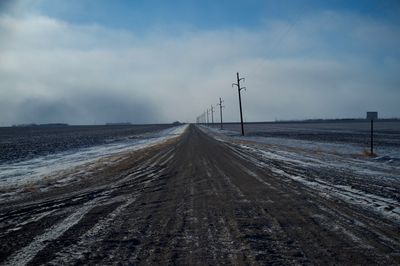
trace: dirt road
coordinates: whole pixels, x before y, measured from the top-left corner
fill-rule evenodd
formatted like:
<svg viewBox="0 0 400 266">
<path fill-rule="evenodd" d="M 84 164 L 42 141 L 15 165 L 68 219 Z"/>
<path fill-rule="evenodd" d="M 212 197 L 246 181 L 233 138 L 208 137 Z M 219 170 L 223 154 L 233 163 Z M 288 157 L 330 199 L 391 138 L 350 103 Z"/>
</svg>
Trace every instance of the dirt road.
<svg viewBox="0 0 400 266">
<path fill-rule="evenodd" d="M 314 192 L 293 180 L 274 175 L 266 168 L 261 169 L 250 160 L 253 155 L 230 145 L 214 139 L 192 124 L 181 137 L 143 151 L 133 153 L 119 163 L 92 173 L 92 177 L 64 187 L 30 194 L 26 199 L 0 204 L 0 263 L 6 265 L 37 264 L 158 264 L 203 265 L 227 264 L 322 265 L 371 265 L 375 264 L 400 265 L 400 241 L 399 224 L 333 198 Z"/>
</svg>

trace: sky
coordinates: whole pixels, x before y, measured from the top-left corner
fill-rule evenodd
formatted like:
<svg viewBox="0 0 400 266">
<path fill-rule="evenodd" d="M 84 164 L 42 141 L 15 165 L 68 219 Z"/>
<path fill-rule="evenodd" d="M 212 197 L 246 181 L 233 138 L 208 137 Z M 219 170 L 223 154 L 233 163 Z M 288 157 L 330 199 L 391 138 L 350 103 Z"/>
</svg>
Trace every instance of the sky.
<svg viewBox="0 0 400 266">
<path fill-rule="evenodd" d="M 224 118 L 228 121 L 240 121 L 237 89 L 232 87 L 237 71 L 245 80 L 246 91 L 242 91 L 242 101 L 245 121 L 264 121 L 323 118 L 363 118 L 367 111 L 378 111 L 381 118 L 400 117 L 400 2 L 396 0 L 371 1 L 327 0 L 282 1 L 190 0 L 166 1 L 142 0 L 0 0 L 0 126 L 29 123 L 99 124 L 113 122 L 147 123 L 194 122 L 197 116 L 216 104 L 221 96 L 224 101 Z M 214 118 L 220 119 L 217 111 Z"/>
</svg>

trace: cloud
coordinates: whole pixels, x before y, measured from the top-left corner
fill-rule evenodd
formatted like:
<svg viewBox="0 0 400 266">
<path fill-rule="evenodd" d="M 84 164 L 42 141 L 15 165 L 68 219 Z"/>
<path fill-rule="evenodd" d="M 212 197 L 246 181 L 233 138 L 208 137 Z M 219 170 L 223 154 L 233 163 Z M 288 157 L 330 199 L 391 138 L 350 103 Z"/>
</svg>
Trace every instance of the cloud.
<svg viewBox="0 0 400 266">
<path fill-rule="evenodd" d="M 15 1 L 11 0 L 3 0 L 1 1 L 0 2 L 0 14 L 4 13 L 8 13 L 14 9 L 15 5 Z"/>
<path fill-rule="evenodd" d="M 322 12 L 312 17 L 302 18 L 294 25 L 281 21 L 267 21 L 264 26 L 254 30 L 237 28 L 214 30 L 183 31 L 172 36 L 166 31 L 153 30 L 139 36 L 134 32 L 95 25 L 76 25 L 41 15 L 18 16 L 0 13 L 0 38 L 8 37 L 0 45 L 0 103 L 3 107 L 0 114 L 0 122 L 6 124 L 36 122 L 65 122 L 79 124 L 98 122 L 128 121 L 136 123 L 155 122 L 190 121 L 221 97 L 225 99 L 227 120 L 238 121 L 237 93 L 231 86 L 237 70 L 246 77 L 247 91 L 242 95 L 246 121 L 327 117 L 362 117 L 367 110 L 378 110 L 385 116 L 398 116 L 400 109 L 396 100 L 400 98 L 398 70 L 399 65 L 399 27 L 356 15 Z"/>
</svg>

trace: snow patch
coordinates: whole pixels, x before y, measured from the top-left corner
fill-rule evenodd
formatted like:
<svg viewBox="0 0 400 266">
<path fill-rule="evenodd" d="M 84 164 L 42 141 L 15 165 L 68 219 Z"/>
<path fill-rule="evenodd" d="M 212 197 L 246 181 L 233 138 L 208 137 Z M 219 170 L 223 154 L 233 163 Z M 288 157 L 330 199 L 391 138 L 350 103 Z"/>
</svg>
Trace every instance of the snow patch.
<svg viewBox="0 0 400 266">
<path fill-rule="evenodd" d="M 57 173 L 64 178 L 57 181 L 60 186 L 79 178 L 79 175 L 86 174 L 87 168 L 84 172 L 75 172 L 73 175 L 65 177 L 65 171 L 78 166 L 94 162 L 106 156 L 114 155 L 128 151 L 135 151 L 159 144 L 170 139 L 180 136 L 187 129 L 188 125 L 182 125 L 157 132 L 142 134 L 141 138 L 129 139 L 124 141 L 71 151 L 54 154 L 20 162 L 0 165 L 0 191 L 2 191 L 2 197 L 10 197 L 30 186 L 37 181 L 45 179 Z M 118 159 L 118 157 L 113 161 L 109 160 L 109 164 L 115 163 Z M 107 164 L 103 161 L 103 165 Z"/>
</svg>

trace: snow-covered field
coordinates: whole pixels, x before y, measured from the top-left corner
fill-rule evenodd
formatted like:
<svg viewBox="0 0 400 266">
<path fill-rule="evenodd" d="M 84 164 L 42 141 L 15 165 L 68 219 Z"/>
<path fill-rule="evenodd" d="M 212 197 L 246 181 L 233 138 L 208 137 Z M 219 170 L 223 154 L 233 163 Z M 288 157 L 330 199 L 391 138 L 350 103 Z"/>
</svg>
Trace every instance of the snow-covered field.
<svg viewBox="0 0 400 266">
<path fill-rule="evenodd" d="M 297 182 L 322 196 L 340 200 L 368 210 L 375 214 L 400 223 L 400 149 L 396 147 L 384 147 L 379 149 L 380 153 L 378 157 L 372 158 L 365 155 L 358 145 L 310 141 L 273 137 L 243 137 L 233 131 L 202 127 L 202 129 L 219 140 L 227 143 L 237 155 L 246 160 L 251 161 L 259 167 L 271 173 L 272 176 Z"/>
<path fill-rule="evenodd" d="M 0 186 L 1 198 L 6 198 L 27 189 L 34 184 L 43 180 L 56 179 L 59 186 L 74 179 L 76 179 L 90 171 L 91 168 L 96 168 L 100 165 L 108 165 L 117 162 L 124 152 L 130 152 L 156 145 L 182 134 L 188 125 L 182 125 L 155 132 L 153 132 L 137 135 L 132 139 L 101 145 L 58 153 L 18 162 L 0 164 Z"/>
<path fill-rule="evenodd" d="M 306 123 L 250 123 L 245 125 L 246 136 L 256 137 L 267 138 L 269 143 L 278 142 L 278 144 L 282 142 L 286 143 L 290 142 L 295 145 L 319 147 L 346 153 L 352 152 L 361 153 L 370 149 L 370 122 L 366 121 L 330 122 Z M 374 123 L 374 152 L 381 156 L 391 156 L 396 158 L 400 158 L 400 121 L 391 121 L 379 120 Z M 240 133 L 240 124 L 228 124 L 223 127 L 232 131 L 232 135 L 236 135 Z"/>
</svg>

